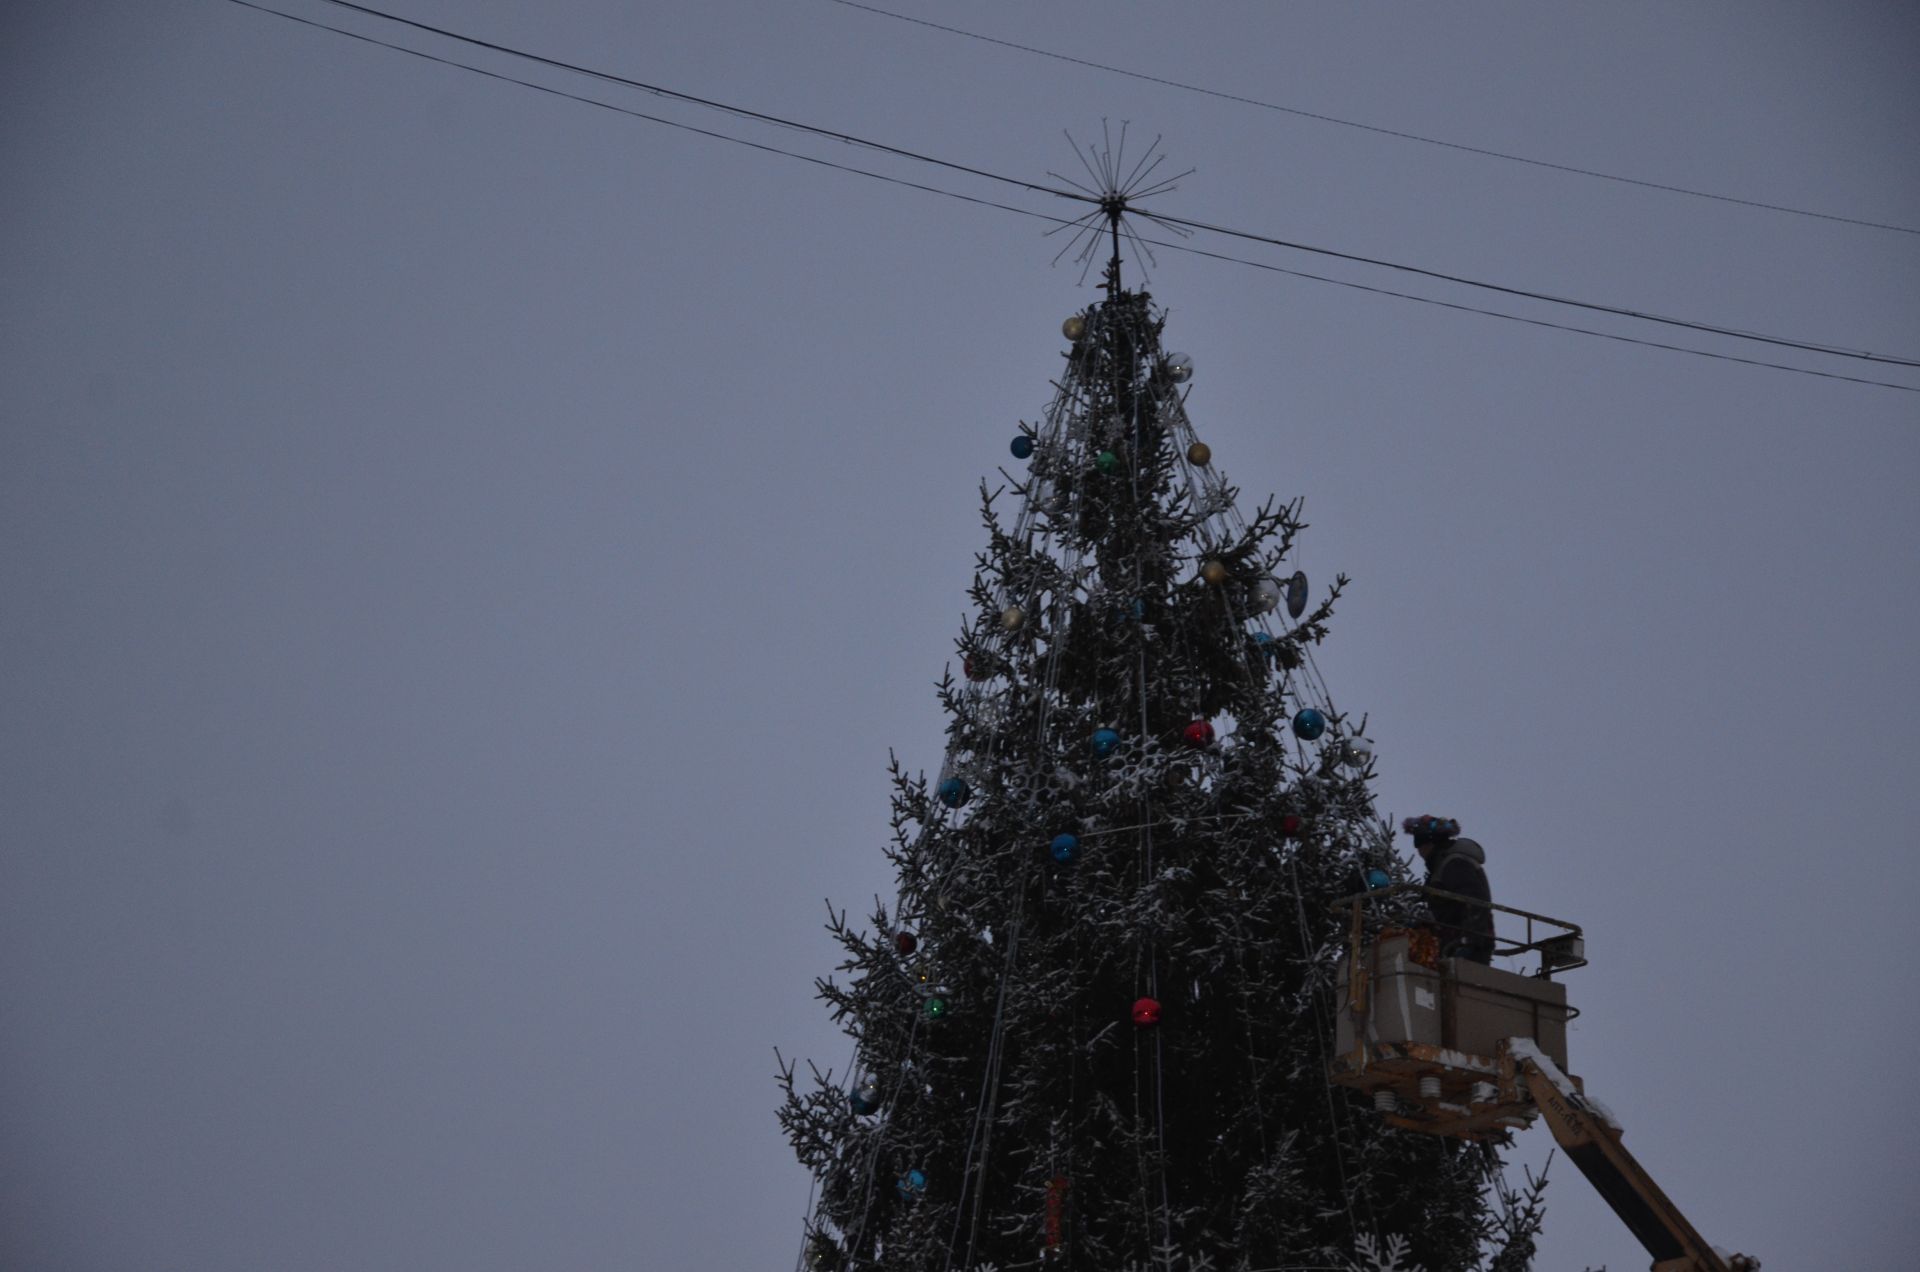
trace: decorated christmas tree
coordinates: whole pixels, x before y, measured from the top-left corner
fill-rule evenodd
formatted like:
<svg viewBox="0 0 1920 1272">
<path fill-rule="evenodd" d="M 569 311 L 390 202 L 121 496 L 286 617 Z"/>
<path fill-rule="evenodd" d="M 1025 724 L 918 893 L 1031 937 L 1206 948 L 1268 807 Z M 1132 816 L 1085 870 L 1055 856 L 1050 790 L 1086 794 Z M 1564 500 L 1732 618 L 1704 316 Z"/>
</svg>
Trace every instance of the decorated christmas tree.
<svg viewBox="0 0 1920 1272">
<path fill-rule="evenodd" d="M 1336 708 L 1313 664 L 1345 578 L 1317 589 L 1288 562 L 1302 506 L 1268 500 L 1247 519 L 1187 412 L 1192 362 L 1162 347 L 1163 314 L 1119 279 L 1125 198 L 1111 192 L 1102 210 L 1114 244 L 1102 301 L 1065 319 L 1065 369 L 1042 416 L 1013 436 L 1005 486 L 982 489 L 986 531 L 957 648 L 960 673 L 939 683 L 949 739 L 937 777 L 893 767 L 891 859 L 899 891 L 861 923 L 830 916 L 846 961 L 818 991 L 857 1045 L 852 1070 L 801 1075 L 783 1061 L 781 1123 L 817 1187 L 800 1263 L 818 1269 L 1059 1269 L 1525 1268 L 1539 1220 L 1538 1188 L 1509 1193 L 1492 1150 L 1384 1127 L 1365 1098 L 1327 1082 L 1344 931 L 1333 900 L 1407 877 L 1370 793 L 1373 760 L 1363 720 Z"/>
</svg>

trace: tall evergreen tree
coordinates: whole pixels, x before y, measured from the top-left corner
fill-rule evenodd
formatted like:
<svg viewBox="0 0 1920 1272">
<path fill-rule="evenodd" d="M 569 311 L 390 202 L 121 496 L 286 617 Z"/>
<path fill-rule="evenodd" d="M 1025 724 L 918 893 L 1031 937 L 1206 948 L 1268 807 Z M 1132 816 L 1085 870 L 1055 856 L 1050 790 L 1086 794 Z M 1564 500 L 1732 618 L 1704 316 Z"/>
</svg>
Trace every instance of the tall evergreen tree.
<svg viewBox="0 0 1920 1272">
<path fill-rule="evenodd" d="M 1162 349 L 1164 320 L 1145 293 L 1120 288 L 1116 253 L 1105 300 L 1066 320 L 1066 370 L 1042 419 L 1014 438 L 1011 488 L 982 489 L 986 534 L 957 648 L 964 674 L 938 685 L 949 723 L 945 762 L 932 782 L 893 766 L 891 859 L 899 893 L 861 925 L 831 914 L 848 979 L 819 981 L 819 994 L 857 1044 L 853 1071 L 801 1080 L 783 1061 L 781 1123 L 818 1184 L 802 1262 L 821 1269 L 1215 1269 L 1524 1267 L 1538 1223 L 1536 1194 L 1520 1208 L 1498 1205 L 1492 1151 L 1383 1127 L 1364 1098 L 1328 1083 L 1336 967 L 1345 933 L 1329 902 L 1407 872 L 1372 804 L 1366 724 L 1334 708 L 1312 663 L 1345 577 L 1311 600 L 1307 580 L 1287 565 L 1301 505 L 1266 503 L 1248 523 L 1185 412 L 1190 362 Z"/>
</svg>

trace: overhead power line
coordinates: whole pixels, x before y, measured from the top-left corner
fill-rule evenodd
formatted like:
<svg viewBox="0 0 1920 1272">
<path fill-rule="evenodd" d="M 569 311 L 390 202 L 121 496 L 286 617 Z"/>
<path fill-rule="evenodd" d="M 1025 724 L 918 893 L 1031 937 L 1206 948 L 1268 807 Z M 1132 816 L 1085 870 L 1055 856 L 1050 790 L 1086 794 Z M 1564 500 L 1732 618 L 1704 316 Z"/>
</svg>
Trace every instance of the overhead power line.
<svg viewBox="0 0 1920 1272">
<path fill-rule="evenodd" d="M 1694 348 L 1498 311 L 1346 280 L 1342 280 L 1177 243 L 1142 238 L 1149 246 L 1183 252 L 1321 283 L 1532 326 L 1740 364 L 1911 392 L 1920 393 L 1920 387 L 1811 369 Z"/>
<path fill-rule="evenodd" d="M 1088 203 L 1099 202 L 1084 195 L 1002 175 L 879 142 L 713 100 L 514 48 L 404 17 L 347 0 L 323 0 L 333 6 L 520 59 L 613 83 L 721 112 L 808 133 L 1029 190 Z M 253 8 L 276 13 L 259 5 L 249 4 Z"/>
<path fill-rule="evenodd" d="M 1712 192 L 1545 160 L 1357 121 L 1144 73 L 939 23 L 852 0 L 832 0 L 850 8 L 1043 57 L 1227 101 L 1450 150 L 1691 197 L 1863 227 L 1920 236 L 1920 228 L 1863 219 Z"/>
<path fill-rule="evenodd" d="M 423 60 L 693 134 L 799 160 L 803 162 L 1000 210 L 1038 218 L 1064 225 L 1073 223 L 1002 203 L 859 168 L 703 128 L 472 65 L 304 17 L 249 0 L 227 0 L 236 5 Z"/>
<path fill-rule="evenodd" d="M 1293 242 L 1248 231 L 1219 226 L 1141 208 L 1141 212 L 1173 225 L 1374 266 L 1509 295 L 1784 347 L 1892 365 L 1920 368 L 1920 361 L 1774 336 L 1549 294 L 1461 277 L 1419 267 Z"/>
<path fill-rule="evenodd" d="M 1083 193 L 1039 184 L 846 133 L 745 108 L 534 53 L 404 17 L 349 0 L 323 0 L 330 5 L 494 52 L 730 114 L 811 134 L 1002 183 L 1017 188 L 1095 205 L 1100 200 Z M 1518 288 L 1263 235 L 1154 213 L 1160 220 L 1223 235 L 1412 274 L 1493 292 L 1781 347 L 1883 364 L 1920 367 L 1920 360 L 1888 356 L 1816 342 L 1776 336 L 1645 311 L 1571 299 L 1529 289 Z"/>
<path fill-rule="evenodd" d="M 526 80 L 289 13 L 251 0 L 228 0 L 235 5 L 441 65 L 716 140 L 887 183 L 1043 221 L 1061 228 L 1080 222 L 896 177 L 696 126 Z M 1552 322 L 1325 276 L 1181 244 L 1145 238 L 1148 245 L 1345 288 L 1550 329 L 1746 365 L 1909 392 L 1920 392 L 1919 387 L 1747 358 Z M 807 125 L 778 121 L 802 131 L 838 137 L 859 145 L 872 145 L 898 155 L 922 158 L 914 153 L 812 128 Z M 1045 193 L 1085 200 L 1083 196 L 981 172 L 977 173 Z M 774 118 L 717 104 L 715 108 L 769 120 Z M 581 72 L 600 78 L 625 82 L 596 72 Z"/>
</svg>

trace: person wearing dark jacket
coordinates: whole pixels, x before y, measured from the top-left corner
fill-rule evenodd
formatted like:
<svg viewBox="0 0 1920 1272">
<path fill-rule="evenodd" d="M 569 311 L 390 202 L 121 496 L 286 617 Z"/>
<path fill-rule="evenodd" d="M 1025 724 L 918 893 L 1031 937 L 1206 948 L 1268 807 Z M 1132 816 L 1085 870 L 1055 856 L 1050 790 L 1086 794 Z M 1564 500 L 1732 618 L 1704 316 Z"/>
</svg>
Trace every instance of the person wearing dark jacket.
<svg viewBox="0 0 1920 1272">
<path fill-rule="evenodd" d="M 1406 819 L 1403 823 L 1427 867 L 1426 883 L 1428 887 L 1490 904 L 1490 888 L 1484 868 L 1485 852 L 1476 841 L 1459 836 L 1459 823 L 1452 819 L 1426 815 Z M 1477 905 L 1444 897 L 1428 897 L 1428 905 L 1439 933 L 1442 957 L 1459 957 L 1483 964 L 1490 964 L 1495 942 L 1493 914 L 1486 904 Z"/>
</svg>

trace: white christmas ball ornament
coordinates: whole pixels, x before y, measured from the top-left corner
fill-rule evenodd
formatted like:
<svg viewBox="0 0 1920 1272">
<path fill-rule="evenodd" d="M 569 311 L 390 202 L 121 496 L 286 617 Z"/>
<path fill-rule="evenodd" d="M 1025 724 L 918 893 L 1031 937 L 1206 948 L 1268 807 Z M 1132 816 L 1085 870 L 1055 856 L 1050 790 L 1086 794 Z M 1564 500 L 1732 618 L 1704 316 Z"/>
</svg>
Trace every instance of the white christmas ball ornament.
<svg viewBox="0 0 1920 1272">
<path fill-rule="evenodd" d="M 1280 584 L 1271 578 L 1262 578 L 1253 589 L 1255 606 L 1261 612 L 1271 612 L 1280 605 L 1283 595 L 1283 590 Z"/>
<path fill-rule="evenodd" d="M 1167 359 L 1166 365 L 1169 378 L 1176 384 L 1184 383 L 1191 379 L 1193 372 L 1192 358 L 1183 353 L 1173 353 Z"/>
</svg>

